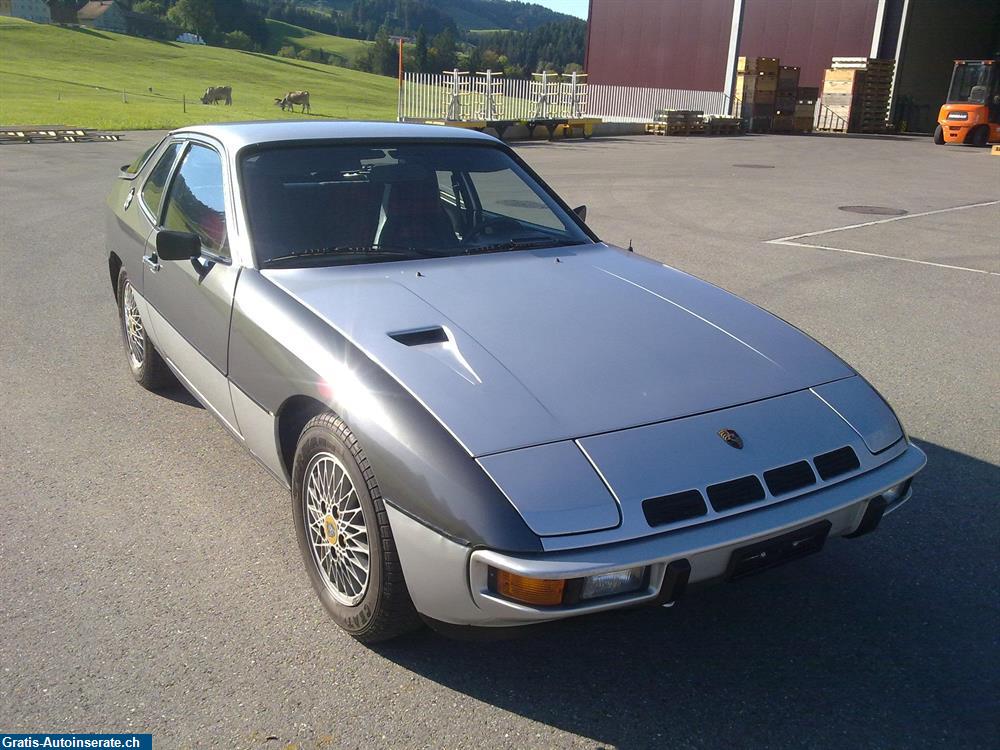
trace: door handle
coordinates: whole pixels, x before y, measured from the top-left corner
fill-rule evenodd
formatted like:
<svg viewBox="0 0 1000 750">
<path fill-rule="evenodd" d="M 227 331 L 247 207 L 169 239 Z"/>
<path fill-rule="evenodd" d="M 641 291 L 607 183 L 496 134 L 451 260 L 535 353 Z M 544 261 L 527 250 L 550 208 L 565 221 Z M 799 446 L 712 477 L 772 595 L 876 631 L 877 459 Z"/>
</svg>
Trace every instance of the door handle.
<svg viewBox="0 0 1000 750">
<path fill-rule="evenodd" d="M 151 254 L 143 256 L 142 260 L 146 265 L 152 272 L 158 272 L 161 267 L 156 256 Z"/>
</svg>

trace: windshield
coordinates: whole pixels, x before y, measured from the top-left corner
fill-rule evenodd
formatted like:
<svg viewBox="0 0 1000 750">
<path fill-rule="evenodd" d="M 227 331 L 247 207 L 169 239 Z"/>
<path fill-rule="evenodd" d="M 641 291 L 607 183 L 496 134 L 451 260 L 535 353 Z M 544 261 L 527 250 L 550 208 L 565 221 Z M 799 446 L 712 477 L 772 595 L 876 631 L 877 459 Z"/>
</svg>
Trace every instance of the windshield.
<svg viewBox="0 0 1000 750">
<path fill-rule="evenodd" d="M 383 145 L 312 145 L 266 148 L 254 151 L 242 160 L 241 171 L 254 249 L 261 267 L 354 264 L 590 243 L 590 238 L 554 199 L 503 150 L 491 146 L 406 143 Z"/>
<path fill-rule="evenodd" d="M 982 62 L 964 62 L 956 64 L 948 97 L 948 103 L 964 103 L 987 104 L 991 85 L 991 76 L 995 66 Z"/>
</svg>

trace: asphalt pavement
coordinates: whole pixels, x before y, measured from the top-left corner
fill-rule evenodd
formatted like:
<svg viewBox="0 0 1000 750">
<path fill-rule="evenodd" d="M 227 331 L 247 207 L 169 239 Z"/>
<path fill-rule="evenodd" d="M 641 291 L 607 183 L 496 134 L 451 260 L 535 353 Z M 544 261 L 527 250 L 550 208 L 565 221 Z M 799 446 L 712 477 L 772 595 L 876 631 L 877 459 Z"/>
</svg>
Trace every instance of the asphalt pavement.
<svg viewBox="0 0 1000 750">
<path fill-rule="evenodd" d="M 288 495 L 183 391 L 152 395 L 130 380 L 119 338 L 104 246 L 104 200 L 118 170 L 158 136 L 134 132 L 121 142 L 0 147 L 0 393 L 0 730 L 153 732 L 155 746 L 435 748 L 997 747 L 1000 742 L 1000 374 L 1000 160 L 979 149 L 934 146 L 929 139 L 753 136 L 738 138 L 617 138 L 518 146 L 520 154 L 572 205 L 588 204 L 590 224 L 600 236 L 714 282 L 763 306 L 830 346 L 880 388 L 930 459 L 910 503 L 863 539 L 830 541 L 823 553 L 745 581 L 695 592 L 673 609 L 647 609 L 567 622 L 539 636 L 496 643 L 460 643 L 426 632 L 371 649 L 356 643 L 329 621 L 310 588 L 296 547 Z M 906 213 L 851 213 L 842 206 L 878 207 Z"/>
</svg>

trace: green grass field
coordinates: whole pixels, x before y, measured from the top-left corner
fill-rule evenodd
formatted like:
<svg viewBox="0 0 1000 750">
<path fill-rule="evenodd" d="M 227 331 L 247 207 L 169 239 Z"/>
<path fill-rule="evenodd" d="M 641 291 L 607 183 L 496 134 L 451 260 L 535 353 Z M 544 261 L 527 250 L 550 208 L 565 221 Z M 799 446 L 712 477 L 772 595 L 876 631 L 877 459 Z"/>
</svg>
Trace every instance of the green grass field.
<svg viewBox="0 0 1000 750">
<path fill-rule="evenodd" d="M 60 125 L 104 129 L 159 129 L 212 121 L 293 118 L 302 118 L 301 114 L 282 113 L 273 100 L 290 90 L 310 90 L 313 117 L 371 120 L 395 120 L 396 80 L 339 67 L 219 48 L 148 40 L 101 31 L 38 24 L 0 16 L 0 126 Z M 234 105 L 201 105 L 199 98 L 208 85 L 232 85 Z M 186 113 L 181 101 L 186 97 Z"/>
<path fill-rule="evenodd" d="M 337 59 L 337 63 L 343 65 L 351 65 L 371 43 L 367 41 L 329 35 L 272 19 L 266 19 L 269 44 L 274 50 L 287 45 L 300 49 L 311 49 L 322 50 Z"/>
</svg>

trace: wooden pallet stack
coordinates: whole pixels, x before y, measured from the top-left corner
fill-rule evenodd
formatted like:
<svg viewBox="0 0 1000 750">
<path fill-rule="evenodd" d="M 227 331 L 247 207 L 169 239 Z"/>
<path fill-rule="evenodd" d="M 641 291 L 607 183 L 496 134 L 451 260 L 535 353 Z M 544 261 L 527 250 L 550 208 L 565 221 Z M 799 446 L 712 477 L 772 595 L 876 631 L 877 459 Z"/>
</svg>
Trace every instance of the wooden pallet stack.
<svg viewBox="0 0 1000 750">
<path fill-rule="evenodd" d="M 655 122 L 646 124 L 646 133 L 660 135 L 678 135 L 682 136 L 695 135 L 741 135 L 743 126 L 742 120 L 738 117 L 711 115 L 705 116 L 702 111 L 692 110 L 658 110 L 654 116 Z"/>
<path fill-rule="evenodd" d="M 886 132 L 889 100 L 895 60 L 884 60 L 869 58 L 833 57 L 831 68 L 825 71 L 821 103 L 834 116 L 833 121 L 824 123 L 818 129 L 840 132 L 844 131 L 869 133 Z"/>
<path fill-rule="evenodd" d="M 742 121 L 739 117 L 711 115 L 704 118 L 704 131 L 706 136 L 719 136 L 738 135 L 742 134 Z"/>
<path fill-rule="evenodd" d="M 646 125 L 646 132 L 658 135 L 685 135 L 700 134 L 704 132 L 704 111 L 667 109 L 665 110 L 657 110 L 654 114 L 654 122 Z"/>
<path fill-rule="evenodd" d="M 777 78 L 777 88 L 775 98 L 775 110 L 772 125 L 772 132 L 793 132 L 795 128 L 795 112 L 797 104 L 797 97 L 799 78 L 801 69 L 797 66 L 779 66 Z"/>
<path fill-rule="evenodd" d="M 777 58 L 760 57 L 756 58 L 738 57 L 733 115 L 741 116 L 749 125 L 750 132 L 766 132 L 770 130 L 775 112 L 780 65 Z"/>
</svg>

